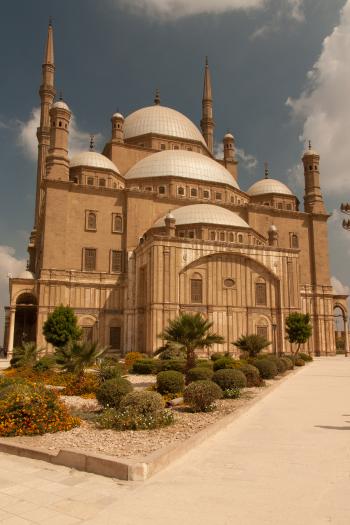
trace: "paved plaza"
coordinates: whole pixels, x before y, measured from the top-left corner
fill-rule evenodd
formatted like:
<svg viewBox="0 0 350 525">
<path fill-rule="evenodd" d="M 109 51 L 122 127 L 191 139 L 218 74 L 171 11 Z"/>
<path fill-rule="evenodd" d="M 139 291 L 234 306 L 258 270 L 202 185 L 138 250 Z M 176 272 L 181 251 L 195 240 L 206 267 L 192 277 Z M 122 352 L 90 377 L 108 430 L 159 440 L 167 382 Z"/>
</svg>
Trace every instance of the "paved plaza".
<svg viewBox="0 0 350 525">
<path fill-rule="evenodd" d="M 72 524 L 165 525 L 266 525 L 348 525 L 350 520 L 350 359 L 336 357 L 318 359 L 286 380 L 281 385 L 224 430 L 147 482 L 141 483 L 122 482 L 32 460 L 0 454 L 0 523 L 15 525 L 38 523 L 67 525 Z"/>
</svg>

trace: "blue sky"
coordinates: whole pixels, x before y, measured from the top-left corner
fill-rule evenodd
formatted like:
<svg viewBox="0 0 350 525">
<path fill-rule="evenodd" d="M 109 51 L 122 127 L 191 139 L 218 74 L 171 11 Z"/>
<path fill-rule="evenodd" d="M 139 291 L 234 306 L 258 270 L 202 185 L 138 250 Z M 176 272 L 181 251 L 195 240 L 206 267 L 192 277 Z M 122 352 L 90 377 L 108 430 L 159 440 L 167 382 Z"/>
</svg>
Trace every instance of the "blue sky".
<svg viewBox="0 0 350 525">
<path fill-rule="evenodd" d="M 350 113 L 350 0 L 154 0 L 32 0 L 28 2 L 14 0 L 3 5 L 0 21 L 0 41 L 2 52 L 0 58 L 0 181 L 0 309 L 6 301 L 8 271 L 14 274 L 24 265 L 28 235 L 32 227 L 36 172 L 35 157 L 35 132 L 42 59 L 49 15 L 53 17 L 54 26 L 57 91 L 61 89 L 74 114 L 73 149 L 87 149 L 89 132 L 97 134 L 99 148 L 110 136 L 110 115 L 117 109 L 126 114 L 153 101 L 155 88 L 160 87 L 162 103 L 178 109 L 198 124 L 200 119 L 203 65 L 207 54 L 212 73 L 217 144 L 228 129 L 234 133 L 240 153 L 240 185 L 243 190 L 263 175 L 264 160 L 269 161 L 271 176 L 287 182 L 302 201 L 303 189 L 299 163 L 305 140 L 310 138 L 321 155 L 322 182 L 326 203 L 330 212 L 339 208 L 340 202 L 350 198 L 348 175 L 350 156 L 348 144 Z M 337 211 L 330 221 L 331 267 L 340 291 L 350 283 L 348 265 L 350 245 L 348 233 L 341 230 L 341 216 Z"/>
</svg>

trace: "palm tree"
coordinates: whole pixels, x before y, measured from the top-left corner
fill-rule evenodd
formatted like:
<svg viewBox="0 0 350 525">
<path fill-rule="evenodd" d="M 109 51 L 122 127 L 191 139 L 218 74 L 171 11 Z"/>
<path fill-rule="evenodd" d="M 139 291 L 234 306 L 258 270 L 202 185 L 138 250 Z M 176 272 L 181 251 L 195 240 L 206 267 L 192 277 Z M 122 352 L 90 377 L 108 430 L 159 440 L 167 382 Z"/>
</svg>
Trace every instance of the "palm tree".
<svg viewBox="0 0 350 525">
<path fill-rule="evenodd" d="M 96 364 L 97 361 L 105 354 L 109 347 L 102 347 L 97 344 L 99 343 L 83 342 L 70 342 L 63 347 L 57 348 L 55 354 L 55 358 L 58 365 L 65 371 L 72 372 L 79 377 L 81 377 L 86 369 Z"/>
<path fill-rule="evenodd" d="M 197 349 L 210 348 L 215 344 L 223 344 L 224 338 L 210 331 L 213 323 L 203 318 L 200 313 L 193 314 L 183 313 L 173 320 L 169 322 L 168 326 L 160 336 L 167 342 L 169 347 L 183 349 L 186 353 L 186 369 L 189 370 L 195 366 L 196 355 L 195 353 Z"/>
<path fill-rule="evenodd" d="M 13 356 L 10 362 L 10 365 L 15 368 L 25 367 L 29 367 L 29 368 L 33 367 L 39 358 L 40 353 L 42 350 L 36 346 L 36 342 L 23 342 L 22 346 L 14 348 L 13 352 Z"/>
</svg>

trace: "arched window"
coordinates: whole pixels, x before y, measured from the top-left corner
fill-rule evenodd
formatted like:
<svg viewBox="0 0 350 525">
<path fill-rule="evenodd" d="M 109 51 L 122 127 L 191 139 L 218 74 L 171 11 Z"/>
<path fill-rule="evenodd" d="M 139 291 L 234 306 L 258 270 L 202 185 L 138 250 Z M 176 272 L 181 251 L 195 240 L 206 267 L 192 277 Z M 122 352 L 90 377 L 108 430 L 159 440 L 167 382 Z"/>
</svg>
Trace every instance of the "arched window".
<svg viewBox="0 0 350 525">
<path fill-rule="evenodd" d="M 177 191 L 178 195 L 183 196 L 185 195 L 185 189 L 182 187 L 178 187 Z"/>
<path fill-rule="evenodd" d="M 94 181 L 93 177 L 88 177 L 87 182 L 88 185 L 94 185 Z"/>
<path fill-rule="evenodd" d="M 231 233 L 229 233 L 229 242 L 234 242 L 234 235 L 231 231 Z"/>
<path fill-rule="evenodd" d="M 88 212 L 87 217 L 87 229 L 90 230 L 96 230 L 97 224 L 96 213 L 92 212 Z"/>
<path fill-rule="evenodd" d="M 264 279 L 260 278 L 256 283 L 255 285 L 256 301 L 256 305 L 259 306 L 264 306 L 268 303 L 267 302 L 266 283 Z"/>
<path fill-rule="evenodd" d="M 197 189 L 195 188 L 191 188 L 190 193 L 191 197 L 197 197 Z"/>
<path fill-rule="evenodd" d="M 294 233 L 292 234 L 291 235 L 291 248 L 298 249 L 299 247 L 299 242 L 298 235 Z"/>
<path fill-rule="evenodd" d="M 165 194 L 166 192 L 165 186 L 159 186 L 158 191 L 159 194 Z"/>
<path fill-rule="evenodd" d="M 191 303 L 202 303 L 203 297 L 203 291 L 202 276 L 198 273 L 194 273 L 190 281 Z"/>
<path fill-rule="evenodd" d="M 238 241 L 239 243 L 243 243 L 243 235 L 242 234 L 238 234 Z"/>
<path fill-rule="evenodd" d="M 122 233 L 123 229 L 123 220 L 121 215 L 119 214 L 113 214 L 113 229 L 112 227 L 113 232 L 118 233 Z"/>
<path fill-rule="evenodd" d="M 99 179 L 99 186 L 101 187 L 105 187 L 106 185 L 106 180 L 104 179 Z"/>
</svg>

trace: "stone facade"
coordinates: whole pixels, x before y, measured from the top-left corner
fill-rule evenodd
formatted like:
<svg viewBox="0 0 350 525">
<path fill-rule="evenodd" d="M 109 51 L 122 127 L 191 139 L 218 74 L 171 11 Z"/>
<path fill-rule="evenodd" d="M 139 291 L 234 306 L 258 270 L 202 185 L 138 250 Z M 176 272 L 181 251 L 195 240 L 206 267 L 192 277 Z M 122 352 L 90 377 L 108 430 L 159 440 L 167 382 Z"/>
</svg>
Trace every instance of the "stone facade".
<svg viewBox="0 0 350 525">
<path fill-rule="evenodd" d="M 335 353 L 333 308 L 340 307 L 347 324 L 346 296 L 333 296 L 329 271 L 327 225 L 328 215 L 324 207 L 319 180 L 319 155 L 310 148 L 303 156 L 305 172 L 305 211 L 300 210 L 298 200 L 284 184 L 269 178 L 269 174 L 246 191 L 239 189 L 234 136 L 229 133 L 223 139 L 224 159 L 216 160 L 213 154 L 214 127 L 211 83 L 208 63 L 205 67 L 201 131 L 183 115 L 161 105 L 158 92 L 153 106 L 141 109 L 125 118 L 119 112 L 112 116 L 111 138 L 100 155 L 93 149 L 70 159 L 68 141 L 71 111 L 63 100 L 55 102 L 53 32 L 50 25 L 43 69 L 43 80 L 40 90 L 42 116 L 37 135 L 39 147 L 35 221 L 29 244 L 29 266 L 25 274 L 10 279 L 10 304 L 8 309 L 5 346 L 11 355 L 13 347 L 23 340 L 35 340 L 39 346 L 47 347 L 41 329 L 49 313 L 61 304 L 73 307 L 84 330 L 84 337 L 123 352 L 132 351 L 153 352 L 163 343 L 159 336 L 169 321 L 183 311 L 201 312 L 213 322 L 214 330 L 224 336 L 226 342 L 213 350 L 234 351 L 231 342 L 243 334 L 259 333 L 271 340 L 271 350 L 290 351 L 284 329 L 286 316 L 293 311 L 310 312 L 313 325 L 313 335 L 306 348 L 315 355 L 331 355 Z"/>
</svg>

